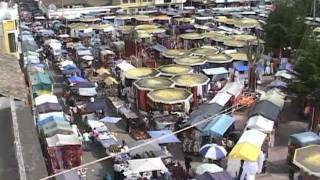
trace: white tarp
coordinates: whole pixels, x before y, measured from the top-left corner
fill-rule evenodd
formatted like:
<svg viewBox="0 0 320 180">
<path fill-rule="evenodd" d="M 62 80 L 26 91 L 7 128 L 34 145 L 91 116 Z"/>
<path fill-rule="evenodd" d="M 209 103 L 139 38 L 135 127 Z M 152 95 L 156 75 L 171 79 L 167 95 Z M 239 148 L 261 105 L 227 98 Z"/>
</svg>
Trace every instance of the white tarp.
<svg viewBox="0 0 320 180">
<path fill-rule="evenodd" d="M 47 113 L 39 114 L 38 117 L 38 121 L 41 121 L 47 118 L 52 116 L 56 117 L 60 117 L 64 118 L 64 113 L 62 112 L 49 112 L 51 113 Z"/>
<path fill-rule="evenodd" d="M 49 138 L 46 138 L 47 143 L 48 147 L 62 146 L 67 145 L 81 145 L 81 143 L 76 135 L 72 134 L 73 135 L 70 135 L 57 134 Z"/>
<path fill-rule="evenodd" d="M 262 145 L 266 137 L 266 134 L 257 130 L 253 129 L 245 131 L 244 132 L 238 141 L 237 144 L 244 143 L 246 142 L 256 146 L 256 147 L 261 148 Z"/>
<path fill-rule="evenodd" d="M 232 96 L 233 95 L 226 93 L 228 92 L 218 92 L 215 96 L 209 103 L 210 104 L 215 103 L 223 107 L 224 107 L 227 102 L 229 101 Z"/>
<path fill-rule="evenodd" d="M 77 53 L 79 56 L 87 56 L 85 55 L 91 56 L 92 55 L 90 50 L 78 50 Z"/>
<path fill-rule="evenodd" d="M 215 68 L 203 69 L 203 72 L 207 75 L 217 75 L 224 74 L 228 74 L 228 71 L 223 67 L 217 67 L 219 68 Z"/>
<path fill-rule="evenodd" d="M 79 88 L 79 95 L 82 96 L 95 96 L 97 94 L 96 89 L 97 88 L 94 87 L 90 88 Z"/>
<path fill-rule="evenodd" d="M 146 159 L 140 159 L 128 160 L 129 167 L 132 172 L 135 173 L 145 172 L 158 171 L 168 171 L 166 167 L 162 161 L 161 158 L 150 158 Z"/>
<path fill-rule="evenodd" d="M 104 123 L 96 120 L 88 120 L 88 122 L 87 122 L 89 127 L 92 129 L 96 128 L 98 131 L 108 131 L 108 129 Z"/>
<path fill-rule="evenodd" d="M 235 96 L 236 97 L 240 95 L 244 87 L 244 85 L 237 81 L 235 82 L 228 83 L 223 87 L 224 88 L 219 91 L 222 92 L 228 92 L 230 94 Z"/>
<path fill-rule="evenodd" d="M 278 72 L 274 75 L 277 77 L 280 77 L 290 80 L 295 78 L 295 76 L 286 72 L 286 70 L 282 70 L 280 71 L 276 71 Z"/>
<path fill-rule="evenodd" d="M 36 106 L 38 106 L 45 103 L 58 103 L 58 101 L 57 96 L 48 94 L 44 94 L 42 95 L 41 95 L 35 98 L 35 102 Z"/>
<path fill-rule="evenodd" d="M 107 116 L 103 118 L 99 120 L 99 121 L 107 123 L 116 123 L 122 119 L 121 117 L 111 117 Z"/>
<path fill-rule="evenodd" d="M 122 62 L 118 64 L 117 65 L 118 69 L 119 68 L 124 72 L 130 69 L 134 69 L 135 67 L 131 64 L 130 64 L 125 61 Z"/>
<path fill-rule="evenodd" d="M 261 131 L 261 132 L 265 132 L 267 133 L 272 132 L 274 124 L 274 121 L 268 119 L 260 115 L 256 115 L 258 116 L 253 116 L 248 119 L 246 127 L 251 129 L 255 129 Z"/>
</svg>

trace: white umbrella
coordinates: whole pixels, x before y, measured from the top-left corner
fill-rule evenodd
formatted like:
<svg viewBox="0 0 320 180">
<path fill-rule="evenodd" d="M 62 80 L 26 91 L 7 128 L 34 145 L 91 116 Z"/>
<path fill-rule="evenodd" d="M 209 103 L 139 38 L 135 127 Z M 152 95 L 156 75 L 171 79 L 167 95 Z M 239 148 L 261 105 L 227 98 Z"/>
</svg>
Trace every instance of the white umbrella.
<svg viewBox="0 0 320 180">
<path fill-rule="evenodd" d="M 216 144 L 207 144 L 203 146 L 202 146 L 199 151 L 199 155 L 200 154 L 204 157 L 210 159 L 216 160 L 221 159 L 225 157 L 226 157 L 227 153 L 227 152 L 224 147 L 220 146 Z"/>
<path fill-rule="evenodd" d="M 196 174 L 199 175 L 200 175 L 206 172 L 213 173 L 220 172 L 224 171 L 222 170 L 224 169 L 215 164 L 211 164 L 206 163 L 202 164 L 198 166 L 197 166 L 196 170 Z"/>
</svg>

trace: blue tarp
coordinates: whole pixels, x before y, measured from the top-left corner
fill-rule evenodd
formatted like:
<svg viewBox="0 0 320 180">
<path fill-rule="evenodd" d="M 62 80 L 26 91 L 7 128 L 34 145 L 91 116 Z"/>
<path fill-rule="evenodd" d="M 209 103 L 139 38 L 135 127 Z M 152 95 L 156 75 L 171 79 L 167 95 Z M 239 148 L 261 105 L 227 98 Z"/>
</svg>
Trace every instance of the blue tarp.
<svg viewBox="0 0 320 180">
<path fill-rule="evenodd" d="M 74 74 L 74 73 L 78 74 L 79 73 L 80 74 L 81 73 L 80 69 L 76 68 L 75 69 L 71 69 L 65 70 L 62 71 L 62 74 L 67 75 Z"/>
<path fill-rule="evenodd" d="M 181 142 L 176 136 L 172 134 L 172 131 L 168 130 L 161 130 L 157 131 L 148 131 L 148 133 L 151 137 L 151 138 L 155 139 L 159 139 L 157 138 L 164 137 L 158 140 L 157 141 L 158 144 L 176 143 L 180 143 Z"/>
<path fill-rule="evenodd" d="M 231 116 L 224 114 L 222 114 L 212 119 L 206 126 L 203 130 L 202 130 L 205 135 L 208 135 L 214 137 L 222 137 L 224 134 L 228 129 L 234 122 L 234 120 Z"/>
<path fill-rule="evenodd" d="M 74 84 L 82 82 L 87 82 L 87 80 L 86 80 L 81 77 L 76 76 L 72 76 L 68 78 L 68 80 L 69 82 Z"/>
<path fill-rule="evenodd" d="M 38 127 L 42 126 L 50 122 L 61 121 L 65 121 L 65 118 L 62 116 L 50 116 L 42 120 L 37 122 Z"/>
<path fill-rule="evenodd" d="M 301 146 L 304 146 L 314 144 L 320 144 L 320 136 L 319 136 L 313 132 L 301 132 L 303 133 L 299 133 L 291 135 L 290 134 L 290 139 Z"/>
<path fill-rule="evenodd" d="M 234 65 L 234 67 L 237 71 L 242 72 L 248 71 L 249 67 L 244 65 L 243 65 L 238 64 Z"/>
<path fill-rule="evenodd" d="M 66 70 L 77 69 L 77 66 L 74 64 L 69 64 L 65 66 L 63 66 L 63 70 Z"/>
</svg>

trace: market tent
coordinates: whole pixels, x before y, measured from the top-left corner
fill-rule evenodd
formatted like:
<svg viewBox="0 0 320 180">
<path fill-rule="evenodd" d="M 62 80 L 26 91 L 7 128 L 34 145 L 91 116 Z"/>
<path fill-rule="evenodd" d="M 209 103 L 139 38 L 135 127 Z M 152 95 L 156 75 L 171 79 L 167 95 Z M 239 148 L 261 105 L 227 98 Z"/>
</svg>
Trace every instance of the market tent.
<svg viewBox="0 0 320 180">
<path fill-rule="evenodd" d="M 232 57 L 229 56 L 225 54 L 218 54 L 214 55 L 206 56 L 207 62 L 209 63 L 220 64 L 227 63 L 231 63 L 233 61 Z"/>
<path fill-rule="evenodd" d="M 167 58 L 171 58 L 173 59 L 185 56 L 189 54 L 189 51 L 181 49 L 169 49 L 165 50 L 163 53 L 162 51 L 162 56 L 166 57 Z"/>
<path fill-rule="evenodd" d="M 244 131 L 237 143 L 239 144 L 242 143 L 249 143 L 259 148 L 261 147 L 264 142 L 265 138 L 266 138 L 266 134 L 257 130 L 253 129 L 245 131 Z"/>
<path fill-rule="evenodd" d="M 103 100 L 96 100 L 93 102 L 89 102 L 85 104 L 85 109 L 86 113 L 91 113 L 96 111 L 101 110 L 105 113 L 107 112 L 107 106 L 105 100 L 101 99 Z"/>
<path fill-rule="evenodd" d="M 244 85 L 237 81 L 235 82 L 229 82 L 219 91 L 222 92 L 226 92 L 236 97 L 240 95 L 244 87 Z"/>
<path fill-rule="evenodd" d="M 150 152 L 150 151 L 154 153 L 155 154 L 162 151 L 162 150 L 158 143 L 156 142 L 149 142 L 152 140 L 148 140 L 149 139 L 145 140 L 141 140 L 130 143 L 129 143 L 126 145 L 130 148 L 128 149 L 134 148 L 134 149 L 129 151 L 130 155 L 135 156 L 133 155 L 140 154 L 140 155 L 143 154 L 145 152 Z M 141 146 L 142 144 L 146 144 L 144 143 L 148 143 L 147 145 L 143 146 Z M 139 147 L 140 145 L 141 147 Z"/>
<path fill-rule="evenodd" d="M 52 147 L 62 146 L 69 145 L 81 145 L 81 143 L 76 135 L 72 134 L 73 135 L 69 135 L 57 134 L 51 137 L 47 138 L 46 139 L 47 145 L 49 148 Z"/>
<path fill-rule="evenodd" d="M 210 104 L 215 103 L 219 105 L 224 107 L 229 100 L 231 99 L 232 95 L 226 92 L 218 92 L 214 97 L 209 103 Z"/>
<path fill-rule="evenodd" d="M 97 95 L 96 87 L 91 87 L 93 88 L 79 88 L 79 95 L 82 96 L 93 96 Z"/>
<path fill-rule="evenodd" d="M 192 73 L 193 69 L 192 67 L 183 65 L 175 64 L 170 64 L 168 65 L 164 65 L 159 67 L 158 70 L 161 74 L 161 75 L 168 76 L 173 76 L 179 74 L 187 74 Z"/>
<path fill-rule="evenodd" d="M 208 61 L 206 59 L 200 56 L 184 56 L 186 57 L 181 57 L 174 60 L 175 63 L 180 65 L 193 66 L 199 66 L 204 64 Z"/>
<path fill-rule="evenodd" d="M 234 146 L 232 150 L 229 154 L 229 157 L 242 160 L 249 161 L 257 161 L 257 159 L 261 151 L 258 147 L 247 142 L 242 142 L 244 143 L 238 143 Z"/>
<path fill-rule="evenodd" d="M 31 73 L 30 79 L 32 87 L 32 92 L 35 93 L 39 90 L 46 90 L 51 91 L 53 87 L 53 85 L 48 73 L 44 72 L 37 72 L 32 74 Z"/>
<path fill-rule="evenodd" d="M 73 134 L 73 131 L 69 123 L 70 122 L 64 121 L 51 121 L 53 122 L 49 122 L 40 127 L 40 129 L 42 132 L 46 137 L 50 137 L 57 134 L 63 134 L 67 135 L 69 134 Z"/>
<path fill-rule="evenodd" d="M 192 97 L 192 93 L 185 89 L 181 88 L 164 88 L 160 89 L 156 89 L 148 93 L 147 96 L 150 100 L 156 103 L 170 104 L 174 104 L 183 103 L 189 102 Z"/>
<path fill-rule="evenodd" d="M 203 46 L 205 47 L 195 48 L 190 50 L 190 51 L 192 55 L 203 56 L 208 56 L 217 54 L 219 52 L 218 49 L 215 48 L 210 46 Z"/>
<path fill-rule="evenodd" d="M 313 175 L 317 177 L 320 177 L 320 145 L 311 145 L 309 146 L 300 148 L 295 150 L 294 159 L 293 158 L 293 163 L 305 172 L 306 172 L 311 175 Z"/>
<path fill-rule="evenodd" d="M 124 72 L 125 77 L 128 79 L 133 79 L 133 80 L 149 77 L 154 77 L 160 74 L 159 73 L 156 69 L 155 69 L 144 67 L 138 67 L 140 68 L 136 68 L 130 69 Z"/>
<path fill-rule="evenodd" d="M 76 68 L 68 69 L 63 69 L 62 72 L 63 75 L 66 75 L 79 74 L 81 73 L 81 70 L 79 68 L 75 67 Z"/>
<path fill-rule="evenodd" d="M 135 67 L 133 65 L 128 63 L 129 62 L 124 61 L 116 65 L 120 70 L 124 72 L 130 69 L 134 69 Z"/>
<path fill-rule="evenodd" d="M 68 78 L 69 83 L 71 83 L 75 84 L 81 82 L 86 82 L 88 81 L 82 78 L 83 77 L 76 76 L 72 76 Z"/>
<path fill-rule="evenodd" d="M 61 121 L 65 121 L 65 118 L 60 116 L 50 116 L 48 117 L 38 121 L 37 124 L 38 127 L 40 127 L 48 123 L 52 122 Z"/>
<path fill-rule="evenodd" d="M 175 75 L 172 79 L 176 86 L 187 87 L 194 87 L 204 85 L 205 85 L 211 80 L 208 77 L 202 74 L 195 74 L 191 73 L 193 74 L 181 74 Z"/>
<path fill-rule="evenodd" d="M 119 117 L 115 117 L 105 116 L 105 117 L 99 120 L 100 121 L 106 123 L 116 123 L 118 122 L 123 118 Z"/>
<path fill-rule="evenodd" d="M 161 158 L 148 158 L 146 159 L 140 159 L 128 160 L 129 168 L 133 173 L 147 172 L 154 171 L 163 171 L 167 172 L 168 171 Z"/>
<path fill-rule="evenodd" d="M 246 125 L 246 128 L 259 130 L 259 131 L 263 132 L 268 133 L 272 132 L 274 124 L 274 121 L 272 121 L 260 115 L 256 115 L 249 118 Z"/>
<path fill-rule="evenodd" d="M 295 78 L 295 76 L 289 73 L 285 70 L 280 70 L 279 72 L 278 70 L 274 76 L 276 77 L 280 77 L 290 80 Z"/>
<path fill-rule="evenodd" d="M 198 109 L 195 111 L 191 113 L 189 120 L 187 123 L 189 125 L 194 125 L 206 119 L 211 117 L 215 117 L 223 108 L 224 107 L 220 105 L 215 103 L 211 103 L 213 104 L 206 104 L 200 105 Z M 203 123 L 196 126 L 196 128 L 200 130 L 204 128 L 205 127 L 207 123 Z"/>
<path fill-rule="evenodd" d="M 207 135 L 215 137 L 223 137 L 224 134 L 228 129 L 234 122 L 234 120 L 231 116 L 224 114 L 223 114 L 216 117 L 211 120 L 210 121 L 202 131 L 205 135 Z"/>
<path fill-rule="evenodd" d="M 148 133 L 152 139 L 157 139 L 156 143 L 157 142 L 159 144 L 176 143 L 180 143 L 181 141 L 173 134 L 172 134 L 173 132 L 169 130 L 160 130 L 158 131 L 148 131 Z"/>
<path fill-rule="evenodd" d="M 228 74 L 228 71 L 223 67 L 219 67 L 215 68 L 203 69 L 203 72 L 207 75 L 217 75 L 224 74 Z"/>
<path fill-rule="evenodd" d="M 57 112 L 62 111 L 62 106 L 58 103 L 52 103 L 49 102 L 41 104 L 40 105 L 36 107 L 38 113 L 44 113 L 53 112 Z"/>
<path fill-rule="evenodd" d="M 320 136 L 319 136 L 313 132 L 301 132 L 303 133 L 298 133 L 290 135 L 290 140 L 297 144 L 301 146 L 305 146 L 315 144 L 319 144 L 320 146 Z"/>
<path fill-rule="evenodd" d="M 199 165 L 196 168 L 196 174 L 199 175 L 203 174 L 207 172 L 211 173 L 222 172 L 223 172 L 223 168 L 222 168 L 215 164 L 204 163 Z"/>
<path fill-rule="evenodd" d="M 282 89 L 287 88 L 287 83 L 280 80 L 275 80 L 273 81 L 265 87 L 268 89 L 277 88 L 278 88 Z"/>
<path fill-rule="evenodd" d="M 268 119 L 275 121 L 277 122 L 280 111 L 280 107 L 277 106 L 271 102 L 269 101 L 264 100 L 257 102 L 254 106 L 250 108 L 248 117 L 251 117 L 257 115 L 261 115 Z"/>
<path fill-rule="evenodd" d="M 199 176 L 196 176 L 195 179 L 198 180 L 233 180 L 233 179 L 229 173 L 225 171 L 221 171 L 223 172 L 217 172 L 213 173 L 207 172 L 204 173 Z"/>
<path fill-rule="evenodd" d="M 271 90 L 269 91 L 265 94 L 262 96 L 261 96 L 260 100 L 265 100 L 270 102 L 274 104 L 280 108 L 282 111 L 285 102 L 284 98 L 286 97 L 283 95 L 282 95 L 276 91 L 272 90 Z"/>
<path fill-rule="evenodd" d="M 45 94 L 41 95 L 35 98 L 35 105 L 38 106 L 45 103 L 57 103 L 55 104 L 59 103 L 57 97 L 57 96 L 49 94 Z"/>
<path fill-rule="evenodd" d="M 52 116 L 56 116 L 62 118 L 64 118 L 64 113 L 62 112 L 48 112 L 50 113 L 46 113 L 40 114 L 38 116 L 38 121 L 41 121 L 47 118 Z"/>
<path fill-rule="evenodd" d="M 106 125 L 102 122 L 95 120 L 88 120 L 87 122 L 88 126 L 92 129 L 95 129 L 95 127 L 97 131 L 108 131 L 108 129 Z"/>
</svg>

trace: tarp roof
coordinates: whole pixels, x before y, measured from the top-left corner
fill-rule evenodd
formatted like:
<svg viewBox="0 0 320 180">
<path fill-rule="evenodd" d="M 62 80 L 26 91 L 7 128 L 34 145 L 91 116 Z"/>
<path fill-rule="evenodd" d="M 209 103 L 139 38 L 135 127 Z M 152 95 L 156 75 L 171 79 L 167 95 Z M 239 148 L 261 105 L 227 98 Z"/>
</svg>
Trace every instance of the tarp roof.
<svg viewBox="0 0 320 180">
<path fill-rule="evenodd" d="M 51 113 L 47 113 L 39 114 L 38 117 L 38 121 L 41 121 L 51 116 L 57 116 L 63 118 L 64 118 L 64 113 L 62 112 L 49 112 Z"/>
<path fill-rule="evenodd" d="M 134 65 L 127 63 L 129 62 L 124 61 L 118 64 L 117 65 L 118 69 L 119 68 L 124 72 L 130 69 L 136 68 L 133 66 Z"/>
<path fill-rule="evenodd" d="M 148 131 L 148 133 L 151 137 L 151 138 L 155 139 L 162 138 L 158 140 L 157 141 L 158 144 L 177 143 L 180 143 L 181 142 L 173 133 L 172 135 L 172 131 L 168 130 L 161 130 L 157 131 Z"/>
<path fill-rule="evenodd" d="M 256 147 L 261 148 L 262 144 L 263 144 L 266 137 L 266 134 L 257 130 L 253 129 L 245 131 L 244 131 L 237 143 L 237 144 L 244 143 L 249 143 L 256 146 Z"/>
<path fill-rule="evenodd" d="M 46 137 L 47 144 L 49 148 L 52 147 L 68 145 L 81 145 L 81 143 L 76 135 L 72 134 L 73 135 L 70 135 L 57 134 L 51 137 L 47 138 Z"/>
<path fill-rule="evenodd" d="M 229 127 L 234 123 L 234 119 L 230 116 L 225 114 L 222 114 L 212 119 L 206 126 L 203 130 L 202 130 L 204 134 L 209 135 L 215 137 L 222 137 Z"/>
<path fill-rule="evenodd" d="M 229 72 L 223 67 L 219 67 L 215 68 L 203 69 L 203 72 L 207 75 L 217 75 L 222 74 L 226 74 Z"/>
<path fill-rule="evenodd" d="M 277 106 L 271 102 L 269 101 L 264 100 L 257 102 L 251 109 L 250 107 L 249 113 L 249 117 L 251 117 L 257 115 L 261 115 L 268 119 L 275 121 L 277 120 L 280 112 L 280 107 Z"/>
<path fill-rule="evenodd" d="M 161 158 L 150 158 L 146 159 L 140 159 L 128 160 L 129 167 L 133 173 L 147 172 L 154 171 L 167 171 L 167 169 L 163 162 L 162 162 Z"/>
<path fill-rule="evenodd" d="M 195 124 L 199 122 L 208 118 L 213 117 L 223 109 L 223 107 L 218 104 L 214 103 L 210 104 L 204 104 L 199 106 L 199 109 L 198 109 L 192 113 L 188 122 L 188 124 L 194 125 Z M 196 127 L 201 130 L 202 129 L 208 124 L 208 121 L 197 126 Z"/>
<path fill-rule="evenodd" d="M 320 144 L 320 136 L 319 136 L 313 132 L 301 132 L 303 133 L 298 133 L 290 135 L 290 139 L 296 143 L 302 146 L 304 146 L 314 144 Z"/>
<path fill-rule="evenodd" d="M 239 82 L 235 81 L 237 82 L 230 82 L 225 85 L 220 91 L 221 92 L 226 92 L 236 97 L 241 94 L 242 91 L 244 87 L 244 85 Z"/>
<path fill-rule="evenodd" d="M 35 102 L 36 106 L 38 106 L 45 103 L 57 103 L 55 104 L 59 103 L 57 97 L 57 96 L 49 94 L 44 94 L 42 95 L 41 95 L 35 98 Z"/>
<path fill-rule="evenodd" d="M 52 121 L 45 124 L 40 128 L 42 132 L 43 132 L 46 137 L 50 137 L 57 134 L 73 134 L 73 131 L 69 123 L 70 122 L 64 121 Z"/>
<path fill-rule="evenodd" d="M 228 101 L 229 101 L 232 96 L 232 95 L 226 92 L 218 92 L 214 97 L 209 103 L 212 104 L 212 103 L 216 103 L 221 106 L 225 106 Z"/>
<path fill-rule="evenodd" d="M 50 116 L 48 117 L 38 121 L 37 123 L 38 127 L 42 126 L 50 122 L 61 121 L 65 121 L 65 118 L 60 116 Z"/>
<path fill-rule="evenodd" d="M 52 103 L 48 102 L 49 103 L 44 103 L 38 106 L 37 107 L 37 112 L 40 113 L 56 112 L 62 111 L 62 106 L 60 104 L 56 103 Z"/>
<path fill-rule="evenodd" d="M 251 129 L 255 129 L 261 131 L 261 132 L 265 132 L 267 133 L 272 132 L 274 124 L 274 121 L 272 121 L 260 115 L 255 115 L 257 116 L 253 116 L 248 119 L 246 127 Z"/>
<path fill-rule="evenodd" d="M 37 73 L 32 73 L 31 76 L 31 81 L 32 85 L 44 84 L 48 84 L 48 85 L 52 84 L 52 82 L 50 78 L 48 73 L 44 72 L 35 72 Z"/>
<path fill-rule="evenodd" d="M 141 154 L 145 152 L 153 151 L 154 152 L 158 152 L 162 151 L 162 150 L 158 143 L 156 142 L 154 142 L 150 143 L 150 140 L 146 139 L 148 140 L 141 140 L 130 143 L 127 144 L 129 148 L 135 147 L 145 143 L 148 143 L 148 145 L 143 146 L 136 149 L 129 151 L 130 155 Z"/>
</svg>

